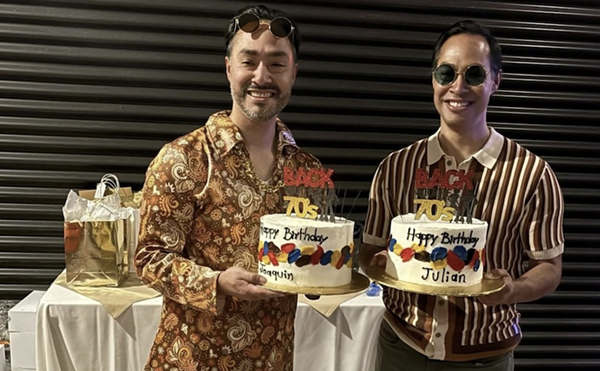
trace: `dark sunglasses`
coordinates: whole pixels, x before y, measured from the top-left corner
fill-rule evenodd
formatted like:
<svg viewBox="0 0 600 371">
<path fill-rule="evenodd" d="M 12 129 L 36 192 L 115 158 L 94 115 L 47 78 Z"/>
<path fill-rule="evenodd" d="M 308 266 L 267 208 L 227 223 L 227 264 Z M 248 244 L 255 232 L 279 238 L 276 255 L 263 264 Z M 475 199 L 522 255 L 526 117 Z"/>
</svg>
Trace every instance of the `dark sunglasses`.
<svg viewBox="0 0 600 371">
<path fill-rule="evenodd" d="M 289 19 L 282 17 L 277 17 L 269 21 L 269 29 L 273 36 L 277 38 L 283 38 L 293 36 L 294 27 Z M 247 33 L 254 33 L 260 26 L 260 18 L 254 14 L 250 13 L 245 13 L 236 18 L 236 27 L 235 32 L 238 28 Z"/>
<path fill-rule="evenodd" d="M 484 67 L 480 65 L 470 65 L 463 73 L 459 73 L 451 64 L 442 64 L 435 68 L 432 74 L 436 82 L 443 86 L 451 84 L 457 79 L 458 75 L 463 74 L 466 82 L 472 86 L 479 86 L 484 83 L 488 73 Z"/>
</svg>

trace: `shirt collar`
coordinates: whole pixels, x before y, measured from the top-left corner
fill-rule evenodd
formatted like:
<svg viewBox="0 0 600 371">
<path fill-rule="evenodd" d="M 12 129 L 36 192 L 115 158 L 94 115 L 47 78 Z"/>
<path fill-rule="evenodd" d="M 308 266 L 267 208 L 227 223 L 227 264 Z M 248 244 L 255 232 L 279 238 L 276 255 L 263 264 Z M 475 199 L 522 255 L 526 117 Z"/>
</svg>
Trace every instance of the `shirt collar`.
<svg viewBox="0 0 600 371">
<path fill-rule="evenodd" d="M 229 119 L 230 111 L 220 111 L 210 116 L 206 124 L 207 132 L 211 140 L 218 150 L 222 151 L 223 154 L 226 154 L 232 149 L 243 142 L 243 138 L 237 126 Z M 298 147 L 293 137 L 291 132 L 287 126 L 277 118 L 276 125 L 278 140 L 277 148 L 280 153 L 286 149 L 287 152 L 296 152 Z"/>
<path fill-rule="evenodd" d="M 497 161 L 503 147 L 504 137 L 496 131 L 494 128 L 490 127 L 490 136 L 488 140 L 482 148 L 472 156 L 474 158 L 481 164 L 487 168 L 492 169 Z M 440 128 L 438 131 L 427 139 L 427 161 L 428 165 L 432 165 L 438 162 L 445 154 L 442 149 L 439 142 Z"/>
</svg>

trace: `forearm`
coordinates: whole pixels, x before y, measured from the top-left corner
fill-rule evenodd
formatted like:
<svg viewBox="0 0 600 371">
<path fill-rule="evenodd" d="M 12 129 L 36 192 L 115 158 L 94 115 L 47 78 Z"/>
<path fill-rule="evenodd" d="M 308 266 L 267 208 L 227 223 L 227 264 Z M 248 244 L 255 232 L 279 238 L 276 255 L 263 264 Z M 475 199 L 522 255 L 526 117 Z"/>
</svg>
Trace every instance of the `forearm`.
<svg viewBox="0 0 600 371">
<path fill-rule="evenodd" d="M 529 260 L 530 269 L 520 277 L 514 281 L 514 286 L 512 298 L 512 303 L 530 302 L 541 298 L 555 291 L 560 282 L 562 273 L 562 260 L 560 256 L 550 260 Z"/>
</svg>

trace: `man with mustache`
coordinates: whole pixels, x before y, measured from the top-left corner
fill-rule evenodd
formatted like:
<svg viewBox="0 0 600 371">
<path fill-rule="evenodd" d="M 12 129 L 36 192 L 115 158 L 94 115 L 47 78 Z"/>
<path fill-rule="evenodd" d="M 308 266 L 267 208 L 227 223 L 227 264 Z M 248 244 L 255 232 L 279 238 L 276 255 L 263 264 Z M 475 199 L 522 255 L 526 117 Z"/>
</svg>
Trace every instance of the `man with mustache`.
<svg viewBox="0 0 600 371">
<path fill-rule="evenodd" d="M 144 283 L 163 294 L 163 308 L 158 330 L 145 370 L 178 370 L 182 371 L 223 369 L 236 370 L 292 370 L 293 361 L 294 319 L 298 297 L 272 292 L 260 286 L 267 281 L 257 274 L 257 251 L 260 219 L 262 215 L 282 212 L 283 167 L 317 169 L 321 167 L 318 160 L 297 146 L 290 131 L 277 117 L 288 102 L 296 75 L 300 36 L 298 26 L 283 12 L 263 6 L 252 6 L 240 10 L 227 27 L 225 66 L 233 100 L 232 110 L 214 113 L 204 126 L 164 146 L 147 171 L 141 208 L 141 231 L 135 262 L 137 273 Z"/>
<path fill-rule="evenodd" d="M 486 277 L 503 281 L 504 287 L 498 292 L 476 298 L 423 295 L 384 287 L 383 300 L 387 308 L 381 325 L 378 346 L 377 371 L 463 370 L 513 371 L 513 350 L 522 338 L 516 304 L 536 300 L 554 291 L 560 282 L 564 244 L 563 223 L 563 198 L 556 176 L 547 163 L 515 142 L 503 136 L 487 124 L 487 110 L 490 97 L 497 91 L 501 78 L 501 50 L 496 40 L 487 29 L 472 21 L 461 21 L 451 26 L 439 36 L 432 57 L 432 81 L 434 104 L 440 116 L 440 128 L 435 134 L 391 154 L 379 165 L 372 184 L 361 252 L 361 262 L 385 266 L 387 257 L 385 250 L 391 219 L 396 216 L 416 212 L 415 192 L 418 170 L 426 174 L 449 171 L 471 173 L 477 185 L 470 195 L 466 188 L 461 190 L 461 199 L 471 197 L 467 205 L 474 205 L 470 211 L 471 217 L 488 222 L 485 262 Z M 452 192 L 440 193 L 439 198 L 447 201 Z M 524 269 L 525 258 L 529 267 Z"/>
</svg>

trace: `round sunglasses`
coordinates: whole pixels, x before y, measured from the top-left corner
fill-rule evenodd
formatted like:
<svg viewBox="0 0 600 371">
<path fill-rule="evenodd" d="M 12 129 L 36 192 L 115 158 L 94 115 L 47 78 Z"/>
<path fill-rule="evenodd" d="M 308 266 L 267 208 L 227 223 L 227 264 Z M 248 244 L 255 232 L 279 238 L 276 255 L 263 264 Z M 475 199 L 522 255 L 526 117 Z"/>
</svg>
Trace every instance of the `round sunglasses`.
<svg viewBox="0 0 600 371">
<path fill-rule="evenodd" d="M 269 21 L 269 30 L 275 38 L 293 37 L 294 28 L 290 20 L 284 17 L 277 17 Z M 238 28 L 247 33 L 252 33 L 259 29 L 261 23 L 260 19 L 257 15 L 250 13 L 245 13 L 236 18 L 235 22 L 236 26 L 235 32 Z"/>
<path fill-rule="evenodd" d="M 474 87 L 482 85 L 484 83 L 488 73 L 484 67 L 476 64 L 468 67 L 463 73 L 459 73 L 451 64 L 441 64 L 433 70 L 432 74 L 436 82 L 443 86 L 451 84 L 457 79 L 458 75 L 463 74 L 466 83 Z"/>
</svg>

